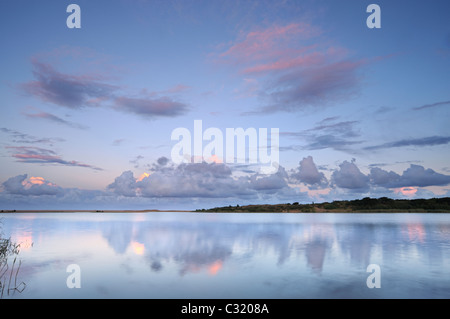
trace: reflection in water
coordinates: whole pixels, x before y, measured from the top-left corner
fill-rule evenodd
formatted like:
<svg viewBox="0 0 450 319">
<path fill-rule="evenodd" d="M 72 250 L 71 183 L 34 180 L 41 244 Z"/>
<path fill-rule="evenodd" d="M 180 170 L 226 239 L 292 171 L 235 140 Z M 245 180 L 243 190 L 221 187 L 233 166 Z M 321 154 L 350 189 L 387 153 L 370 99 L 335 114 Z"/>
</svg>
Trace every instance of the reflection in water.
<svg viewBox="0 0 450 319">
<path fill-rule="evenodd" d="M 450 260 L 450 220 L 447 215 L 423 214 L 253 214 L 249 215 L 176 213 L 129 214 L 42 214 L 33 218 L 25 214 L 7 215 L 6 226 L 12 236 L 25 243 L 35 241 L 23 251 L 27 257 L 27 266 L 24 270 L 30 281 L 54 280 L 55 295 L 72 297 L 57 281 L 53 269 L 62 269 L 58 280 L 65 279 L 64 268 L 71 263 L 79 263 L 86 275 L 92 273 L 92 292 L 87 288 L 76 297 L 160 297 L 173 298 L 197 296 L 201 298 L 220 297 L 266 298 L 359 297 L 450 297 L 450 282 L 441 278 L 450 278 L 447 265 Z M 366 266 L 372 263 L 380 264 L 385 278 L 384 288 L 392 282 L 392 288 L 377 291 L 368 289 L 364 283 L 367 277 Z M 37 297 L 52 295 L 52 290 L 36 290 Z M 126 289 L 136 289 L 124 296 Z M 114 280 L 110 282 L 109 274 L 113 274 Z M 417 277 L 424 279 L 417 283 Z M 121 289 L 116 288 L 120 281 Z"/>
<path fill-rule="evenodd" d="M 317 240 L 307 244 L 305 253 L 307 258 L 308 264 L 312 269 L 318 272 L 322 270 L 323 265 L 327 248 L 327 244 L 325 241 Z"/>
<path fill-rule="evenodd" d="M 306 237 L 305 238 L 304 244 L 306 248 L 305 250 L 305 254 L 307 261 L 308 266 L 312 268 L 316 273 L 320 273 L 322 270 L 325 258 L 326 253 L 331 247 L 335 239 L 335 232 L 333 226 L 329 224 L 312 224 L 309 228 L 305 233 Z"/>
<path fill-rule="evenodd" d="M 113 221 L 113 222 L 101 223 L 101 229 L 103 237 L 107 240 L 109 245 L 118 253 L 121 254 L 125 253 L 126 250 L 132 239 L 132 223 L 130 222 Z"/>
<path fill-rule="evenodd" d="M 133 252 L 137 255 L 143 255 L 145 250 L 145 245 L 136 241 L 132 241 L 131 244 L 131 248 L 132 246 Z"/>
<path fill-rule="evenodd" d="M 410 241 L 416 241 L 416 240 L 422 243 L 424 242 L 425 236 L 425 231 L 424 226 L 420 223 L 409 223 L 407 224 L 407 228 L 408 236 Z"/>
</svg>

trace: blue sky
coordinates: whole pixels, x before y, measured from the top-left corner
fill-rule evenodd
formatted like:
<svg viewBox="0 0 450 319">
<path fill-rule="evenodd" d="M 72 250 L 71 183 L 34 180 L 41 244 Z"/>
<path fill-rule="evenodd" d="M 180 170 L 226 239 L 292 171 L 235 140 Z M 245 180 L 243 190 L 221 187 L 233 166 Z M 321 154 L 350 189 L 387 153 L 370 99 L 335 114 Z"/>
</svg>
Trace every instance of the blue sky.
<svg viewBox="0 0 450 319">
<path fill-rule="evenodd" d="M 0 203 L 3 209 L 202 208 L 211 206 L 262 203 L 326 201 L 367 197 L 424 198 L 450 195 L 450 130 L 448 125 L 450 101 L 450 30 L 448 1 L 151 1 L 75 1 L 81 7 L 81 29 L 69 29 L 66 24 L 68 1 L 3 1 L 0 16 L 2 47 L 0 82 L 0 184 Z M 277 173 L 266 175 L 260 173 L 258 165 L 229 163 L 174 163 L 171 158 L 173 130 L 181 126 L 193 132 L 195 120 L 202 120 L 204 130 L 208 128 L 279 128 L 279 168 Z M 366 7 L 373 2 L 381 7 L 381 29 L 368 29 Z"/>
</svg>

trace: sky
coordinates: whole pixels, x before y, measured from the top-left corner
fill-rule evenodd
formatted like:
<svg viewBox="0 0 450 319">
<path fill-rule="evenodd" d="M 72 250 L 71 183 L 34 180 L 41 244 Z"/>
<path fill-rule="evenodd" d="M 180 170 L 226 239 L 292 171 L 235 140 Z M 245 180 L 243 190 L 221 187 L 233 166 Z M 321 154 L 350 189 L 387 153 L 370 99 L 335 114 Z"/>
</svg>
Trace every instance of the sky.
<svg viewBox="0 0 450 319">
<path fill-rule="evenodd" d="M 426 198 L 450 196 L 450 111 L 450 4 L 447 0 L 424 1 L 341 0 L 289 1 L 212 0 L 174 1 L 117 0 L 109 1 L 37 1 L 7 0 L 1 2 L 0 19 L 1 54 L 0 93 L 0 209 L 191 209 L 262 203 L 305 203 L 355 199 L 367 197 Z M 244 143 L 244 156 L 236 150 L 233 158 L 226 157 L 227 129 L 255 131 L 257 144 Z M 369 28 L 367 7 L 373 3 L 378 4 L 380 28 Z M 80 28 L 69 28 L 70 23 L 78 21 L 67 8 L 73 2 L 80 7 Z M 256 162 L 249 160 L 252 151 L 278 154 L 269 165 L 259 154 Z M 177 145 L 186 146 L 178 150 L 185 160 L 177 161 L 173 155 Z M 178 127 L 191 136 L 172 136 Z M 266 140 L 260 134 L 265 128 L 269 133 Z M 269 172 L 261 168 L 268 165 L 275 170 Z"/>
</svg>

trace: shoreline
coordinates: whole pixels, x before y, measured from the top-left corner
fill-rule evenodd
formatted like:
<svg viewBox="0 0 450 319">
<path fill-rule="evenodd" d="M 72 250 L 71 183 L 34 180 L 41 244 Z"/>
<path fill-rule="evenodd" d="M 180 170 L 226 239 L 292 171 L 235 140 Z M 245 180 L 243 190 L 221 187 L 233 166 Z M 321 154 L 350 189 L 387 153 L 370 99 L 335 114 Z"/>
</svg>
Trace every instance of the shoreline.
<svg viewBox="0 0 450 319">
<path fill-rule="evenodd" d="M 431 210 L 373 210 L 347 211 L 342 210 L 332 211 L 323 210 L 312 212 L 298 211 L 294 210 L 288 211 L 213 211 L 178 210 L 157 210 L 153 209 L 151 210 L 1 210 L 0 214 L 13 214 L 17 213 L 21 214 L 26 213 L 96 213 L 100 214 L 105 213 L 165 213 L 180 212 L 187 213 L 210 214 L 252 214 L 270 213 L 277 214 L 350 214 L 400 214 L 415 213 L 428 214 L 432 213 L 443 214 L 449 214 L 450 211 L 438 210 L 435 211 Z"/>
<path fill-rule="evenodd" d="M 52 209 L 48 210 L 42 209 L 37 209 L 28 210 L 22 209 L 18 210 L 14 209 L 1 210 L 0 213 L 86 213 L 141 213 L 164 212 L 216 213 L 242 213 L 246 214 L 257 213 L 276 213 L 280 214 L 293 213 L 393 213 L 450 213 L 450 197 L 423 199 L 413 199 L 409 200 L 401 199 L 391 199 L 386 197 L 376 198 L 365 197 L 364 199 L 338 201 L 306 204 L 301 204 L 297 202 L 292 203 L 274 204 L 260 204 L 228 206 L 217 207 L 206 209 L 185 210 L 181 209 L 169 210 L 171 209 L 104 209 L 83 209 L 79 210 L 73 209 L 64 209 L 60 210 Z"/>
<path fill-rule="evenodd" d="M 1 210 L 0 213 L 142 213 L 163 212 L 194 212 L 196 211 L 188 210 L 162 210 L 150 209 L 148 210 Z"/>
</svg>

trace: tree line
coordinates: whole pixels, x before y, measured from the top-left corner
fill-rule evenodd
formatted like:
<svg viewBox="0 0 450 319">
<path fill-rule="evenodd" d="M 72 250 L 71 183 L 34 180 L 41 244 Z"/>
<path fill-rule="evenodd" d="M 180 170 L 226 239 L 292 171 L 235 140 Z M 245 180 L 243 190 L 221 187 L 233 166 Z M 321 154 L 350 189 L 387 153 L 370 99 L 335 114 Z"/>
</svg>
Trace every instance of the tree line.
<svg viewBox="0 0 450 319">
<path fill-rule="evenodd" d="M 196 212 L 450 212 L 450 197 L 423 199 L 392 199 L 387 197 L 375 198 L 366 197 L 361 199 L 305 204 L 301 204 L 298 202 L 278 204 L 244 205 L 216 207 L 208 209 L 197 209 Z"/>
</svg>

